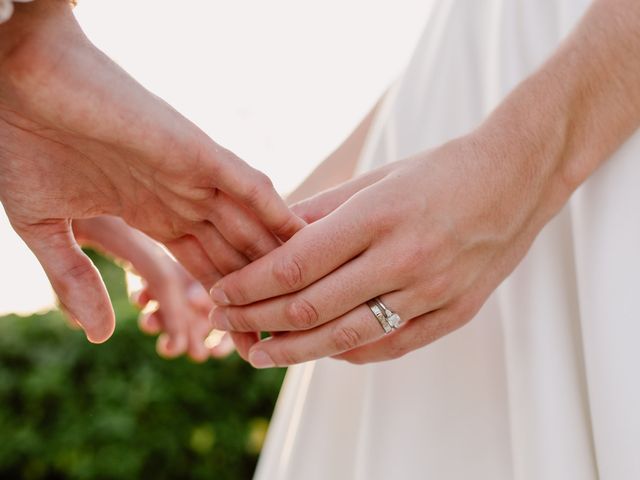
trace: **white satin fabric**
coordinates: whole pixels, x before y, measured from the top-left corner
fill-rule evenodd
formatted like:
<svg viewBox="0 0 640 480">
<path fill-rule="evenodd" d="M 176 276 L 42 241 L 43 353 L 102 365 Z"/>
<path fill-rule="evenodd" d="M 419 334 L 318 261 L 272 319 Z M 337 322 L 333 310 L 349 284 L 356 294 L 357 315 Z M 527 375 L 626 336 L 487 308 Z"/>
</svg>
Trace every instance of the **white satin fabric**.
<svg viewBox="0 0 640 480">
<path fill-rule="evenodd" d="M 568 205 L 542 231 L 522 263 L 496 291 L 469 325 L 439 341 L 396 361 L 359 367 L 328 359 L 289 369 L 256 475 L 259 480 L 487 479 L 640 480 L 640 134 L 635 135 L 573 195 Z M 589 0 L 439 0 L 433 5 L 423 37 L 403 78 L 388 98 L 374 126 L 362 159 L 363 169 L 403 158 L 462 134 L 475 127 L 516 84 L 542 63 L 575 25 L 588 6 Z"/>
</svg>

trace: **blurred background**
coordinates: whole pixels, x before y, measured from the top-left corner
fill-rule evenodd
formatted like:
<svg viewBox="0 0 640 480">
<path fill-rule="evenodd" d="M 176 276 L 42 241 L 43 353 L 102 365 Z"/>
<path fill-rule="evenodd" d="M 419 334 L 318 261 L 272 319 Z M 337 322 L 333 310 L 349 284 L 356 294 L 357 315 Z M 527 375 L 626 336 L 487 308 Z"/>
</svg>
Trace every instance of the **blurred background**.
<svg viewBox="0 0 640 480">
<path fill-rule="evenodd" d="M 116 308 L 118 327 L 112 340 L 101 346 L 88 345 L 81 333 L 68 329 L 56 309 L 51 289 L 37 262 L 11 229 L 0 208 L 0 388 L 0 478 L 50 479 L 65 478 L 250 479 L 284 372 L 279 370 L 257 372 L 235 357 L 196 366 L 185 359 L 163 361 L 154 353 L 154 340 L 137 331 L 135 310 L 128 302 L 123 271 L 107 259 L 91 254 L 104 276 Z M 192 0 L 179 2 L 164 0 L 81 1 L 74 12 L 89 38 L 141 83 L 175 107 L 217 141 L 269 175 L 282 195 L 289 192 L 344 139 L 399 74 L 411 55 L 433 0 L 326 0 L 319 2 L 284 0 Z"/>
</svg>

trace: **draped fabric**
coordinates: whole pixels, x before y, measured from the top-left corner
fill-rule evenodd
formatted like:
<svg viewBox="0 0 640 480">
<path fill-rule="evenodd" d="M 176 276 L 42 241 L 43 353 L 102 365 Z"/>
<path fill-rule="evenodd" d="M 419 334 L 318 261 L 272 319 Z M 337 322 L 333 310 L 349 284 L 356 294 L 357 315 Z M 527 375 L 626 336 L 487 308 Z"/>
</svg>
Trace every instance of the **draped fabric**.
<svg viewBox="0 0 640 480">
<path fill-rule="evenodd" d="M 640 134 L 636 133 L 577 191 L 562 211 L 545 227 L 520 265 L 497 289 L 471 323 L 443 339 L 395 361 L 359 366 L 328 359 L 289 369 L 256 474 L 258 480 L 507 479 L 581 479 L 631 480 L 640 478 Z M 391 90 L 374 124 L 361 160 L 362 170 L 405 157 L 447 141 L 474 128 L 516 84 L 538 67 L 576 24 L 588 6 L 589 0 L 439 0 L 433 4 L 423 36 L 401 81 Z"/>
</svg>

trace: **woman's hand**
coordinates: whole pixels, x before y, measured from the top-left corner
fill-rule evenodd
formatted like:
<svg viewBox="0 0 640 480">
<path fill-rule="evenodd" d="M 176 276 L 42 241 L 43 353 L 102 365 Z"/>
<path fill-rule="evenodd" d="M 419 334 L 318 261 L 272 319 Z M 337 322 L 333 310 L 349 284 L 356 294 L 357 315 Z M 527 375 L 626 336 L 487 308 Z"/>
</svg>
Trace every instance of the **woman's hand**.
<svg viewBox="0 0 640 480">
<path fill-rule="evenodd" d="M 148 92 L 94 47 L 81 32 L 66 0 L 50 0 L 18 5 L 11 20 L 0 26 L 0 199 L 13 226 L 39 259 L 65 309 L 81 324 L 90 340 L 98 343 L 109 338 L 114 326 L 113 312 L 97 272 L 78 247 L 71 232 L 70 219 L 108 214 L 122 217 L 126 222 L 165 244 L 181 262 L 207 289 L 219 278 L 272 249 L 304 224 L 289 211 L 266 177 L 217 144 L 161 100 Z"/>
<path fill-rule="evenodd" d="M 475 132 L 422 155 L 387 167 L 309 201 L 299 208 L 310 221 L 320 218 L 270 254 L 221 280 L 211 293 L 216 303 L 234 306 L 214 310 L 215 325 L 222 329 L 284 332 L 241 351 L 256 366 L 286 365 L 333 354 L 358 363 L 393 358 L 433 341 L 467 322 L 490 294 L 522 258 L 539 230 L 560 209 L 571 193 L 640 126 L 640 37 L 637 26 L 640 19 L 640 4 L 633 0 L 596 0 L 574 32 L 542 67 L 518 86 Z M 405 325 L 382 340 L 383 331 L 364 302 L 378 296 L 405 321 Z"/>
<path fill-rule="evenodd" d="M 221 332 L 212 332 L 212 328 L 208 315 L 214 306 L 206 290 L 179 264 L 175 261 L 155 242 L 143 234 L 128 226 L 120 218 L 105 216 L 73 221 L 73 230 L 76 240 L 80 245 L 92 247 L 125 262 L 143 280 L 144 286 L 142 290 L 133 294 L 132 300 L 142 311 L 139 318 L 140 329 L 149 334 L 158 334 L 157 351 L 162 356 L 172 358 L 186 353 L 195 361 L 203 361 L 210 357 L 224 357 L 233 350 L 233 343 L 229 337 Z"/>
<path fill-rule="evenodd" d="M 392 164 L 300 204 L 296 209 L 311 224 L 274 252 L 220 281 L 213 292 L 215 302 L 224 305 L 211 314 L 215 327 L 223 330 L 284 332 L 250 346 L 248 357 L 255 366 L 289 365 L 336 354 L 356 363 L 392 359 L 431 342 L 468 322 L 488 296 L 521 259 L 539 230 L 569 194 L 546 167 L 531 175 L 532 156 L 516 158 L 479 135 L 463 138 L 411 159 Z M 365 303 L 378 296 L 406 322 L 388 338 Z"/>
</svg>

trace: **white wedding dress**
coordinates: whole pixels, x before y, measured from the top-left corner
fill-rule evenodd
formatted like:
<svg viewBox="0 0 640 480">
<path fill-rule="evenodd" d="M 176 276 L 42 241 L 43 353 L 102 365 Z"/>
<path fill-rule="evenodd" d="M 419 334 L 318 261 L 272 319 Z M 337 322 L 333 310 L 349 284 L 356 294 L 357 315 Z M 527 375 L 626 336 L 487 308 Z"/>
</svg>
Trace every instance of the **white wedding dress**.
<svg viewBox="0 0 640 480">
<path fill-rule="evenodd" d="M 569 203 L 543 230 L 520 265 L 497 290 L 470 324 L 441 340 L 395 361 L 359 366 L 328 359 L 289 369 L 256 474 L 258 480 L 375 480 L 390 479 L 541 480 L 640 479 L 640 134 L 635 135 L 573 195 Z M 424 35 L 407 70 L 387 99 L 374 126 L 360 164 L 364 169 L 411 155 L 469 131 L 518 83 L 546 59 L 587 10 L 590 0 L 438 0 L 432 5 Z"/>
</svg>

